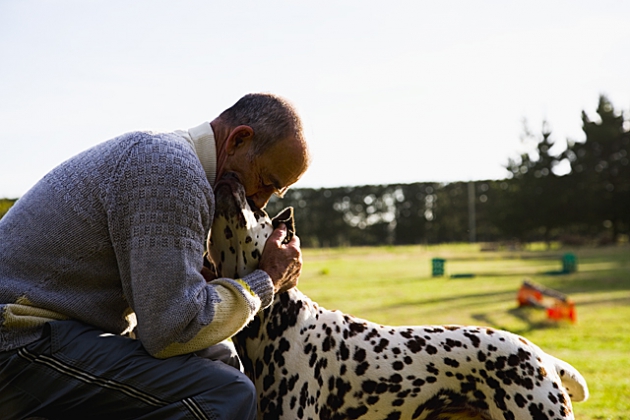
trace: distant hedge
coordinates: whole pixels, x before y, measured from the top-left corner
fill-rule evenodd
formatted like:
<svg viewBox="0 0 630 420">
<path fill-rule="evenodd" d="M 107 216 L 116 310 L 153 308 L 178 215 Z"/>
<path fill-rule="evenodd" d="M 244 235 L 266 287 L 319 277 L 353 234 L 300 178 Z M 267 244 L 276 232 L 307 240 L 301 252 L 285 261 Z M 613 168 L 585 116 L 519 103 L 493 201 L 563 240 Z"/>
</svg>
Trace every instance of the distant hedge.
<svg viewBox="0 0 630 420">
<path fill-rule="evenodd" d="M 4 216 L 17 200 L 18 199 L 12 199 L 0 198 L 0 219 Z"/>
</svg>

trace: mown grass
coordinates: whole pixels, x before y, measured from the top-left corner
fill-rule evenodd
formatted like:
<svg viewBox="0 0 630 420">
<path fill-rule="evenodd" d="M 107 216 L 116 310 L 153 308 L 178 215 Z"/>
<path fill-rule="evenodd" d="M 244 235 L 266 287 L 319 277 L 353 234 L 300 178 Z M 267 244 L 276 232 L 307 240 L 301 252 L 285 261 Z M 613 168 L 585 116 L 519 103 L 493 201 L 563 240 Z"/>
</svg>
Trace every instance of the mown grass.
<svg viewBox="0 0 630 420">
<path fill-rule="evenodd" d="M 532 247 L 528 250 L 481 252 L 478 245 L 458 244 L 437 246 L 377 247 L 334 249 L 304 249 L 304 270 L 298 288 L 327 309 L 336 309 L 386 325 L 466 324 L 491 326 L 523 335 L 548 352 L 573 364 L 588 380 L 591 396 L 587 402 L 575 404 L 576 417 L 580 419 L 630 419 L 630 247 L 626 245 L 606 248 L 560 249 L 545 250 L 541 247 Z M 516 294 L 524 278 L 571 296 L 576 303 L 578 323 L 548 321 L 543 311 L 531 308 L 517 308 Z M 561 269 L 561 257 L 566 252 L 574 252 L 578 261 L 578 272 L 564 275 L 550 275 L 544 273 Z M 435 257 L 446 258 L 446 277 L 431 278 L 431 259 Z M 451 279 L 450 274 L 475 273 L 475 278 Z"/>
</svg>

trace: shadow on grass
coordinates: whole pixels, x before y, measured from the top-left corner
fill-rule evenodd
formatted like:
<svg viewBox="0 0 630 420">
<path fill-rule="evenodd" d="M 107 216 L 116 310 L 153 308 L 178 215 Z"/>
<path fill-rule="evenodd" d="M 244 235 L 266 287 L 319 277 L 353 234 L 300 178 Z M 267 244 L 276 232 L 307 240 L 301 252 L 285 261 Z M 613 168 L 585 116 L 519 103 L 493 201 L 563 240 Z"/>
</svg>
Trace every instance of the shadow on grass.
<svg viewBox="0 0 630 420">
<path fill-rule="evenodd" d="M 510 291 L 508 292 L 500 292 L 484 293 L 460 295 L 443 297 L 437 297 L 404 302 L 387 305 L 381 305 L 364 309 L 365 312 L 379 312 L 385 310 L 403 309 L 409 307 L 421 306 L 426 306 L 434 304 L 447 303 L 451 302 L 453 306 L 460 308 L 482 305 L 486 304 L 485 300 L 492 298 L 494 298 L 498 301 L 514 299 L 516 295 L 515 292 Z M 472 300 L 473 302 L 466 303 L 462 301 L 469 301 Z"/>
<path fill-rule="evenodd" d="M 498 329 L 511 331 L 513 333 L 521 335 L 535 330 L 548 329 L 553 329 L 558 328 L 558 323 L 547 319 L 540 319 L 541 315 L 544 311 L 539 310 L 532 308 L 520 307 L 516 307 L 506 311 L 506 313 L 522 321 L 526 325 L 525 327 L 516 329 L 507 327 L 496 322 L 486 313 L 471 314 L 471 317 L 476 320 L 485 325 Z"/>
<path fill-rule="evenodd" d="M 630 295 L 625 297 L 613 298 L 601 299 L 597 299 L 585 301 L 581 301 L 576 304 L 578 308 L 581 307 L 594 305 L 611 306 L 619 306 L 623 305 L 627 306 L 630 305 Z"/>
<path fill-rule="evenodd" d="M 619 277 L 609 277 L 607 276 L 583 278 L 569 277 L 553 277 L 545 278 L 544 282 L 546 287 L 558 289 L 567 294 L 576 293 L 601 292 L 606 292 L 630 290 L 630 275 L 619 275 Z"/>
<path fill-rule="evenodd" d="M 514 328 L 503 325 L 487 313 L 481 313 L 471 314 L 471 317 L 480 323 L 497 329 L 508 330 L 514 333 L 522 335 L 535 330 L 543 330 L 559 328 L 561 323 L 569 321 L 555 321 L 547 319 L 545 310 L 528 307 L 515 307 L 504 312 L 504 313 L 522 321 L 526 326 L 522 328 Z M 579 314 L 579 308 L 596 305 L 615 306 L 627 305 L 630 304 L 630 296 L 625 297 L 601 299 L 597 299 L 576 303 L 576 308 Z"/>
<path fill-rule="evenodd" d="M 432 296 L 424 298 L 412 299 L 420 294 L 408 298 L 401 302 L 392 303 L 388 305 L 378 305 L 364 308 L 363 313 L 367 315 L 371 314 L 417 307 L 428 307 L 442 305 L 455 308 L 459 311 L 470 313 L 472 318 L 482 324 L 497 328 L 511 331 L 518 334 L 525 334 L 534 330 L 554 329 L 560 327 L 559 323 L 546 318 L 545 312 L 538 309 L 516 307 L 516 296 L 519 288 L 515 286 L 514 290 L 463 294 L 462 293 L 443 296 Z M 562 276 L 536 277 L 535 282 L 556 290 L 571 297 L 575 294 L 581 294 L 578 305 L 578 314 L 580 307 L 603 305 L 628 305 L 630 301 L 630 296 L 616 297 L 597 297 L 598 293 L 630 291 L 630 276 L 624 277 L 625 272 L 618 272 L 611 275 L 582 277 L 583 273 L 573 274 Z M 490 303 L 508 302 L 514 301 L 514 307 L 499 314 L 494 314 L 490 312 L 477 312 Z M 515 329 L 513 323 L 507 328 L 508 321 L 501 321 L 501 315 L 519 320 L 526 326 Z M 398 286 L 402 283 L 417 282 L 418 278 L 407 277 L 392 283 Z M 446 280 L 444 288 L 452 287 Z M 472 278 L 469 282 L 476 282 Z"/>
</svg>

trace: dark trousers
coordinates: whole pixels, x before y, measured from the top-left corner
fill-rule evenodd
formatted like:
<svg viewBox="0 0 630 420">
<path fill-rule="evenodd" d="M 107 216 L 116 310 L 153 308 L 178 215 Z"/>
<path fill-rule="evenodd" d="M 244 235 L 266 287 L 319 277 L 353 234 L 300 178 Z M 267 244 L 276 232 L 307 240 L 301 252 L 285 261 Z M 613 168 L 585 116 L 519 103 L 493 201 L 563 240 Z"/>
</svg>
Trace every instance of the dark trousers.
<svg viewBox="0 0 630 420">
<path fill-rule="evenodd" d="M 106 334 L 96 328 L 74 321 L 56 321 L 48 324 L 41 339 L 17 350 L 0 353 L 0 419 L 5 420 L 41 417 L 48 419 L 147 419 L 256 419 L 256 393 L 252 382 L 238 370 L 221 362 L 192 355 L 179 356 L 166 359 L 156 359 L 149 355 L 137 340 Z"/>
</svg>

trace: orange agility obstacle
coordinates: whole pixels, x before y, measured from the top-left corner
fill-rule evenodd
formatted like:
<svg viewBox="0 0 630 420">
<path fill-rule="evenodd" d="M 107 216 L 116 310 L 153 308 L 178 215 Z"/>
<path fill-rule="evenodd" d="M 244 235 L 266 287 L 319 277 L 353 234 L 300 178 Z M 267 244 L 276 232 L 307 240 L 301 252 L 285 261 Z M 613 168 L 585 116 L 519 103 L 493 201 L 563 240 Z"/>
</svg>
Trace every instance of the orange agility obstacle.
<svg viewBox="0 0 630 420">
<path fill-rule="evenodd" d="M 565 295 L 557 291 L 532 283 L 528 281 L 524 281 L 517 295 L 517 300 L 519 307 L 526 306 L 532 306 L 546 310 L 548 319 L 557 321 L 563 319 L 568 319 L 575 324 L 577 317 L 574 302 Z"/>
</svg>

